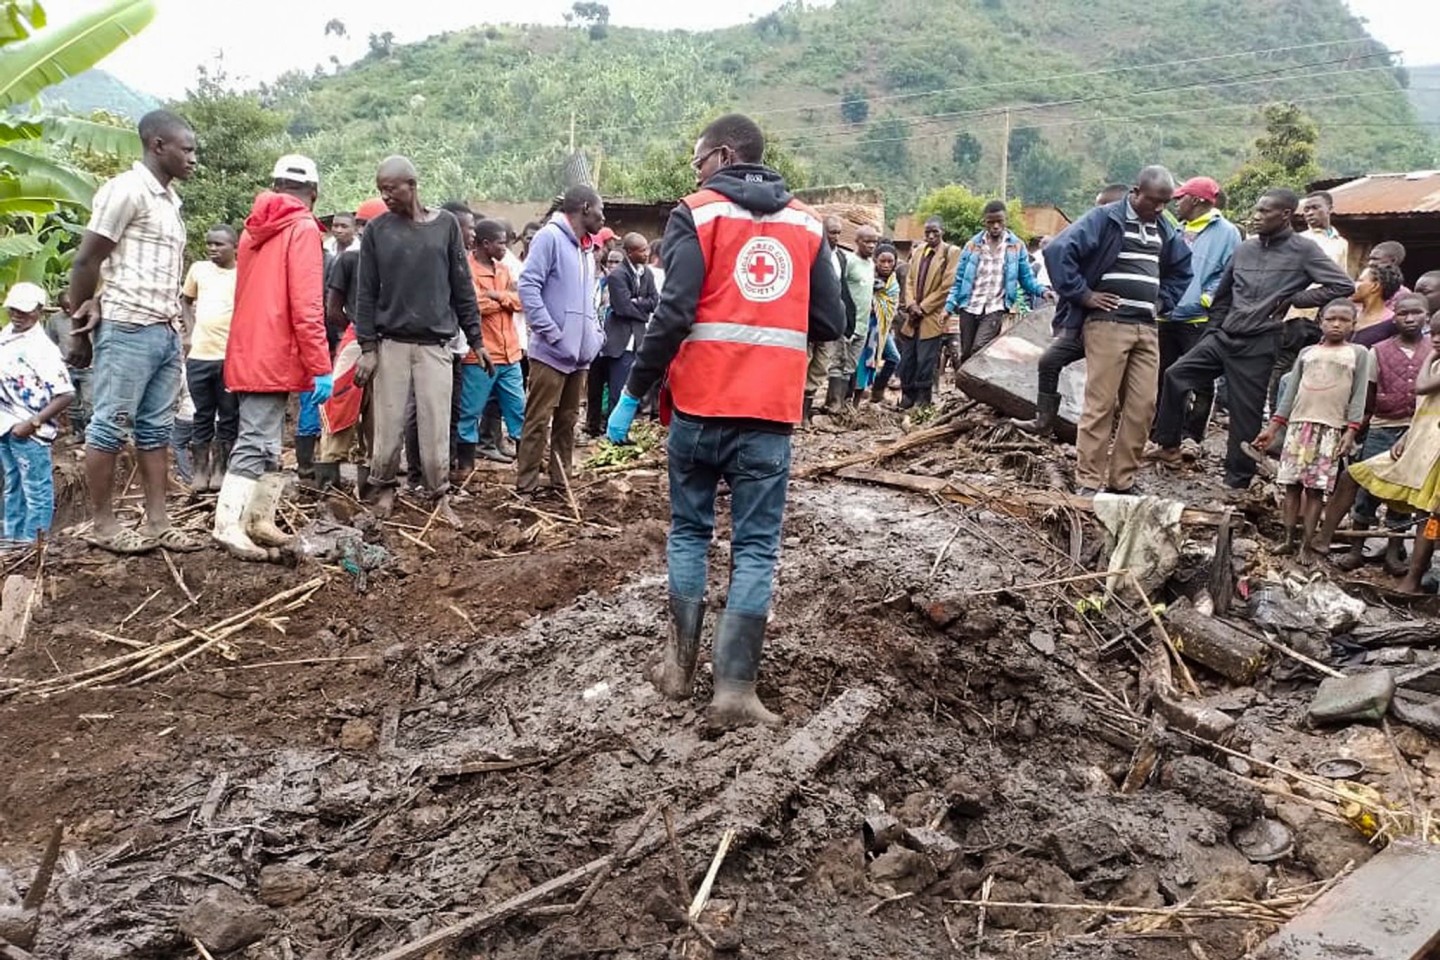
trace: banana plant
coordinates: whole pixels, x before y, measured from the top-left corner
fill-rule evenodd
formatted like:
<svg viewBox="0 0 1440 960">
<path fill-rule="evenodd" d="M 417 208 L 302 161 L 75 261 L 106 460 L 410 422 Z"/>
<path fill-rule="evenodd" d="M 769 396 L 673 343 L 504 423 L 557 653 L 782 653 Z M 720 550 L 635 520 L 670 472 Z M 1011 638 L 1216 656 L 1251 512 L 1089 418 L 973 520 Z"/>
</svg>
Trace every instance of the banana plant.
<svg viewBox="0 0 1440 960">
<path fill-rule="evenodd" d="M 82 118 L 41 114 L 32 110 L 29 115 L 0 112 L 0 287 L 24 278 L 42 283 L 48 271 L 57 271 L 65 262 L 98 185 L 94 177 L 62 160 L 67 150 L 138 157 L 142 149 L 136 132 Z M 154 0 L 115 0 L 72 21 L 50 26 L 40 0 L 0 0 L 0 111 L 11 111 L 33 102 L 45 88 L 90 69 L 150 23 L 155 13 Z"/>
</svg>

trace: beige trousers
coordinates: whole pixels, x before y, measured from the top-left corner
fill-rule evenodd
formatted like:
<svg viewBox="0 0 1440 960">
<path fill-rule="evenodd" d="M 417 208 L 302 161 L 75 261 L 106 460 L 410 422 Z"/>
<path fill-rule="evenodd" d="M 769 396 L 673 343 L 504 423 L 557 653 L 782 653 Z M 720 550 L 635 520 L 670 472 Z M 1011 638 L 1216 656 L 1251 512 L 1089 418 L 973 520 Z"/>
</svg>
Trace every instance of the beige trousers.
<svg viewBox="0 0 1440 960">
<path fill-rule="evenodd" d="M 1159 386 L 1159 357 L 1158 334 L 1154 325 L 1095 320 L 1084 323 L 1086 386 L 1083 409 L 1077 428 L 1077 486 L 1126 492 L 1133 485 L 1153 419 Z"/>
</svg>

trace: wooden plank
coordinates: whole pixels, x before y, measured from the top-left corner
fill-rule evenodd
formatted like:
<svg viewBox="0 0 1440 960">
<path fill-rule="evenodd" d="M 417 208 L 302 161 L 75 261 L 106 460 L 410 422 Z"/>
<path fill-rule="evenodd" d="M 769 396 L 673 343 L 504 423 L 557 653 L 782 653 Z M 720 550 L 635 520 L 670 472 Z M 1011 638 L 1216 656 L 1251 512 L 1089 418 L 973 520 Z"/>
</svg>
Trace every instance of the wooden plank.
<svg viewBox="0 0 1440 960">
<path fill-rule="evenodd" d="M 1283 927 L 1255 955 L 1258 960 L 1425 960 L 1440 946 L 1440 846 L 1407 840 L 1397 840 Z"/>
<path fill-rule="evenodd" d="M 1031 489 L 1027 490 L 1004 489 L 974 482 L 915 475 L 860 466 L 849 466 L 835 473 L 841 479 L 870 483 L 920 493 L 938 495 L 950 501 L 964 505 L 980 504 L 1015 517 L 1028 518 L 1051 509 L 1066 507 L 1082 512 L 1093 513 L 1093 499 L 1056 490 Z M 1219 526 L 1223 518 L 1222 513 L 1186 507 L 1181 516 L 1181 523 L 1200 526 Z"/>
<path fill-rule="evenodd" d="M 868 687 L 850 688 L 816 714 L 786 742 L 750 770 L 735 778 L 719 797 L 682 819 L 674 832 L 683 836 L 716 820 L 742 838 L 753 835 L 803 783 L 809 780 L 857 733 L 885 700 L 878 690 Z M 481 932 L 527 910 L 554 895 L 576 887 L 595 875 L 652 853 L 670 842 L 666 828 L 657 824 L 622 857 L 607 854 L 485 910 L 380 955 L 376 960 L 417 960 L 435 950 Z"/>
</svg>

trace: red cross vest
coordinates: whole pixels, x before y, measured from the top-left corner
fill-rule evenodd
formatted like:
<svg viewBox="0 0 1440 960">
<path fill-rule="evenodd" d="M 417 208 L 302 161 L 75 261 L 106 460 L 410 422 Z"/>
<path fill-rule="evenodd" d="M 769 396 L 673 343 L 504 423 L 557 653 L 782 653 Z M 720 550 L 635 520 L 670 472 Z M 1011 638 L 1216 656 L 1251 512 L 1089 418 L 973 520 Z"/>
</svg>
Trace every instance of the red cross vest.
<svg viewBox="0 0 1440 960">
<path fill-rule="evenodd" d="M 681 201 L 691 210 L 705 262 L 705 275 L 698 301 L 694 326 L 668 368 L 668 386 L 675 409 L 695 417 L 744 418 L 796 424 L 801 421 L 806 372 L 811 268 L 820 251 L 823 227 L 818 216 L 793 197 L 784 209 L 767 214 L 750 211 L 714 190 L 700 190 Z"/>
</svg>

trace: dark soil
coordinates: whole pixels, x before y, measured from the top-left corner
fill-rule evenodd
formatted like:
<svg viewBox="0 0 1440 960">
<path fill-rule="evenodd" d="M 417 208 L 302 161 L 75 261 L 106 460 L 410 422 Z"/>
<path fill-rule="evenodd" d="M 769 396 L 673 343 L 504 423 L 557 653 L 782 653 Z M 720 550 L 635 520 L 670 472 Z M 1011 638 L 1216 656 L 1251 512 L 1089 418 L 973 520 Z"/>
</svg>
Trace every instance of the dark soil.
<svg viewBox="0 0 1440 960">
<path fill-rule="evenodd" d="M 979 913 L 963 899 L 1030 904 L 987 908 L 979 956 L 1189 959 L 1192 939 L 1213 959 L 1238 958 L 1276 927 L 1244 919 L 1162 923 L 1098 912 L 1049 912 L 1033 904 L 1103 902 L 1145 907 L 1262 896 L 1329 877 L 1370 850 L 1352 828 L 1257 791 L 1254 801 L 1296 828 L 1297 852 L 1271 866 L 1252 865 L 1228 840 L 1245 798 L 1225 757 L 1167 738 L 1163 773 L 1136 794 L 1119 793 L 1143 727 L 1117 720 L 1114 702 L 1140 702 L 1136 658 L 1097 655 L 1124 615 L 1084 623 L 1073 607 L 1088 586 L 983 592 L 1075 573 L 1071 535 L 1087 563 L 1099 552 L 1097 529 L 1058 516 L 1033 522 L 831 479 L 794 483 L 760 693 L 786 726 L 716 735 L 703 725 L 708 666 L 690 703 L 663 701 L 641 674 L 665 633 L 664 541 L 668 516 L 663 468 L 578 478 L 579 525 L 562 497 L 522 511 L 500 474 L 484 475 L 459 507 L 466 531 L 430 530 L 432 554 L 383 527 L 394 560 L 360 593 L 340 569 L 303 609 L 238 635 L 228 649 L 142 685 L 0 699 L 0 909 L 27 889 L 53 821 L 67 824 L 62 858 L 41 918 L 38 958 L 194 958 L 192 904 L 219 887 L 254 929 L 236 957 L 372 958 L 614 850 L 661 800 L 683 819 L 774 752 L 845 689 L 875 687 L 886 703 L 813 779 L 788 785 L 775 816 L 729 851 L 702 921 L 728 956 L 804 958 L 947 957 L 976 952 Z M 117 561 L 61 537 L 45 553 L 46 598 L 24 645 L 0 662 L 0 685 L 68 673 L 125 651 L 93 630 L 149 643 L 225 618 L 322 570 L 241 564 L 214 550 L 173 559 L 198 602 L 191 607 L 159 555 Z M 673 912 L 680 896 L 666 852 L 615 873 L 579 917 L 519 917 L 432 955 L 438 958 L 711 957 Z M 1064 471 L 1051 452 L 1007 449 L 990 416 L 977 410 L 960 440 L 918 450 L 891 468 L 1045 486 Z M 1341 748 L 1299 728 L 1305 697 L 1272 682 L 1238 693 L 1200 672 L 1206 694 L 1224 695 L 1252 757 L 1306 764 Z M 857 430 L 820 429 L 797 437 L 797 464 L 876 446 L 899 435 L 897 415 L 867 408 Z M 862 823 L 881 812 L 939 839 L 864 846 Z M 719 828 L 693 832 L 680 843 L 689 886 L 696 888 L 719 842 Z M 1367 727 L 1345 744 L 1373 758 L 1373 784 L 1400 789 Z M 1430 803 L 1440 754 L 1422 739 L 1406 741 Z M 722 607 L 728 524 L 723 517 L 712 554 L 712 612 Z M 1164 774 L 1182 756 L 1203 788 L 1186 792 Z M 396 519 L 420 528 L 424 515 L 402 512 Z"/>
</svg>

